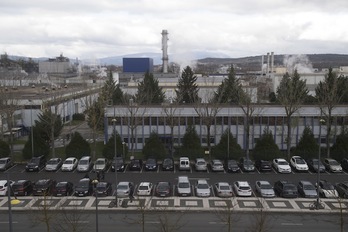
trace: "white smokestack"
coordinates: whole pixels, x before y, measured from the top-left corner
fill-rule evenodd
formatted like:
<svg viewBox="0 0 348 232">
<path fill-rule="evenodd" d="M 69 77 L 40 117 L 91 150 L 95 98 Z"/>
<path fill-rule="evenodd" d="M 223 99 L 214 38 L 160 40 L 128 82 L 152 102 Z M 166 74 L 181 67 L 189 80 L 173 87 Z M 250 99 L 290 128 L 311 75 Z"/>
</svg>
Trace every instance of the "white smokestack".
<svg viewBox="0 0 348 232">
<path fill-rule="evenodd" d="M 268 74 L 269 73 L 270 61 L 270 55 L 271 54 L 267 53 L 267 69 L 266 73 Z"/>
<path fill-rule="evenodd" d="M 273 73 L 274 69 L 274 52 L 271 52 L 271 73 Z"/>
<path fill-rule="evenodd" d="M 168 71 L 168 47 L 167 43 L 168 39 L 168 34 L 167 30 L 162 30 L 162 52 L 163 68 L 163 73 L 167 73 Z"/>
</svg>

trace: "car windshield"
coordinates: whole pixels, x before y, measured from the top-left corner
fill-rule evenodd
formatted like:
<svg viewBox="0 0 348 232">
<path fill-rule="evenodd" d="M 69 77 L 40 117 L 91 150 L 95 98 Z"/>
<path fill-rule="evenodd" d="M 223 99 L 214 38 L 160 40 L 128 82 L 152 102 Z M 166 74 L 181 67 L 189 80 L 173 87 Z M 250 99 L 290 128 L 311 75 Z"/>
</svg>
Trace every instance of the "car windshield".
<svg viewBox="0 0 348 232">
<path fill-rule="evenodd" d="M 230 187 L 226 185 L 221 185 L 220 188 L 220 190 L 230 190 Z"/>
<path fill-rule="evenodd" d="M 104 160 L 97 160 L 96 163 L 97 165 L 101 165 L 105 163 Z"/>
<path fill-rule="evenodd" d="M 0 160 L 0 164 L 5 164 L 6 162 L 6 160 Z"/>
<path fill-rule="evenodd" d="M 159 184 L 157 187 L 158 190 L 165 190 L 169 188 L 168 184 Z"/>
<path fill-rule="evenodd" d="M 139 190 L 148 190 L 149 189 L 148 186 L 139 186 Z"/>
<path fill-rule="evenodd" d="M 62 188 L 66 186 L 68 184 L 64 182 L 61 183 L 58 183 L 56 186 L 56 188 Z"/>
<path fill-rule="evenodd" d="M 49 164 L 57 164 L 58 162 L 58 160 L 54 159 L 56 160 L 50 160 L 46 163 Z"/>
<path fill-rule="evenodd" d="M 252 165 L 253 164 L 251 160 L 245 160 L 244 163 L 244 165 Z"/>
<path fill-rule="evenodd" d="M 332 160 L 330 161 L 329 162 L 330 165 L 334 165 L 335 166 L 340 164 L 335 160 Z"/>
<path fill-rule="evenodd" d="M 235 161 L 229 161 L 228 164 L 232 166 L 237 165 L 237 162 Z"/>
<path fill-rule="evenodd" d="M 197 165 L 205 165 L 205 162 L 203 161 L 199 161 L 198 160 Z"/>
<path fill-rule="evenodd" d="M 167 165 L 171 165 L 172 164 L 172 160 L 170 159 L 165 159 L 163 163 L 163 164 Z"/>
<path fill-rule="evenodd" d="M 73 164 L 73 161 L 71 160 L 67 160 L 63 163 L 68 164 Z"/>
<path fill-rule="evenodd" d="M 291 185 L 285 185 L 284 188 L 284 190 L 294 190 L 297 188 Z"/>
<path fill-rule="evenodd" d="M 39 159 L 35 158 L 33 158 L 32 160 L 31 158 L 31 163 L 39 164 L 37 163 L 39 163 Z"/>
<path fill-rule="evenodd" d="M 272 186 L 269 184 L 263 184 L 259 187 L 262 189 L 272 189 Z"/>
<path fill-rule="evenodd" d="M 178 187 L 179 185 L 179 188 L 189 188 L 189 183 L 179 183 Z"/>
<path fill-rule="evenodd" d="M 122 190 L 127 190 L 128 189 L 128 185 L 119 185 L 118 184 L 117 189 Z"/>
<path fill-rule="evenodd" d="M 199 189 L 207 189 L 210 187 L 206 184 L 198 184 L 197 187 Z"/>
<path fill-rule="evenodd" d="M 79 182 L 78 186 L 81 187 L 88 187 L 89 185 L 89 181 L 82 181 L 80 182 Z"/>
<path fill-rule="evenodd" d="M 285 161 L 279 161 L 278 164 L 281 165 L 287 165 L 289 164 Z"/>
<path fill-rule="evenodd" d="M 315 190 L 315 187 L 312 185 L 305 185 L 302 187 L 306 190 Z"/>
<path fill-rule="evenodd" d="M 241 186 L 240 189 L 243 190 L 250 190 L 250 188 L 246 186 Z"/>
<path fill-rule="evenodd" d="M 218 161 L 216 162 L 214 162 L 214 166 L 222 166 L 222 163 Z"/>
<path fill-rule="evenodd" d="M 305 164 L 304 160 L 300 158 L 296 158 L 295 160 L 297 164 Z"/>
<path fill-rule="evenodd" d="M 335 188 L 332 184 L 328 183 L 323 183 L 322 186 L 323 189 L 330 190 L 334 190 Z"/>
<path fill-rule="evenodd" d="M 83 165 L 87 165 L 88 164 L 88 160 L 81 160 L 80 159 L 79 164 Z"/>
</svg>

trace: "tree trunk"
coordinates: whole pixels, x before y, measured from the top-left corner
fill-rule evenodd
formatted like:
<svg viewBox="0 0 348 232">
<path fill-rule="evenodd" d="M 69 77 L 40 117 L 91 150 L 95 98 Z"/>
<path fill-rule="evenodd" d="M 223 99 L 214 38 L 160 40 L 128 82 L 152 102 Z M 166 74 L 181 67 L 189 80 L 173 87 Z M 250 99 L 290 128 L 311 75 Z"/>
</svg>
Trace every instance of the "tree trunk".
<svg viewBox="0 0 348 232">
<path fill-rule="evenodd" d="M 288 128 L 287 133 L 287 156 L 288 160 L 290 159 L 290 155 L 291 143 L 292 138 L 291 137 L 291 122 L 292 120 L 291 115 L 287 115 L 287 130 Z"/>
</svg>

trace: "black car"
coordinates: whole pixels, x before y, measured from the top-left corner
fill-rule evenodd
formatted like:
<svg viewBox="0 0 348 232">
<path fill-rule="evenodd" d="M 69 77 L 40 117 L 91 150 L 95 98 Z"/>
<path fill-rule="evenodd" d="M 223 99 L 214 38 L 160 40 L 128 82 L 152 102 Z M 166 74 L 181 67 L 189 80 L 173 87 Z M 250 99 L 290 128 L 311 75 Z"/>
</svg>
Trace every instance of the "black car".
<svg viewBox="0 0 348 232">
<path fill-rule="evenodd" d="M 348 181 L 336 184 L 336 189 L 338 193 L 341 198 L 348 198 L 348 182 L 346 182 Z"/>
<path fill-rule="evenodd" d="M 155 188 L 155 192 L 156 196 L 161 197 L 166 197 L 171 195 L 171 188 L 172 190 L 170 182 L 158 182 Z"/>
<path fill-rule="evenodd" d="M 236 160 L 227 160 L 225 163 L 225 168 L 227 171 L 228 172 L 235 173 L 240 172 L 240 166 L 239 168 L 238 164 Z"/>
<path fill-rule="evenodd" d="M 313 172 L 317 173 L 318 171 L 322 173 L 325 172 L 325 167 L 320 160 L 318 163 L 318 159 L 316 158 L 312 158 L 307 160 L 306 160 L 309 170 Z M 319 167 L 318 165 L 319 164 Z"/>
<path fill-rule="evenodd" d="M 43 179 L 36 181 L 33 187 L 33 195 L 36 196 L 46 196 L 53 195 L 55 192 L 56 181 L 51 179 Z"/>
<path fill-rule="evenodd" d="M 173 171 L 174 169 L 174 160 L 171 158 L 167 158 L 163 160 L 162 165 L 162 170 L 165 171 Z"/>
<path fill-rule="evenodd" d="M 295 184 L 292 183 L 284 180 L 285 181 L 279 181 L 275 182 L 274 187 L 275 192 L 279 195 L 278 196 L 286 198 L 297 198 L 298 196 L 298 190 Z"/>
<path fill-rule="evenodd" d="M 56 185 L 56 190 L 55 195 L 58 196 L 68 196 L 72 195 L 73 191 L 73 184 L 70 182 L 66 182 L 67 181 L 63 182 L 58 182 Z"/>
<path fill-rule="evenodd" d="M 33 185 L 31 181 L 29 180 L 18 180 L 11 186 L 12 190 L 12 194 L 15 196 L 26 196 L 31 194 L 33 190 Z"/>
<path fill-rule="evenodd" d="M 153 158 L 148 158 L 146 161 L 145 166 L 145 170 L 148 171 L 157 171 L 157 165 L 158 167 L 157 160 Z"/>
<path fill-rule="evenodd" d="M 96 190 L 95 194 L 98 194 L 98 196 L 108 196 L 112 195 L 112 187 L 111 183 L 107 182 L 99 182 L 96 186 Z"/>
<path fill-rule="evenodd" d="M 74 195 L 77 196 L 83 197 L 84 196 L 88 196 L 92 195 L 93 189 L 93 187 L 92 180 L 88 178 L 84 178 L 80 180 L 76 186 L 75 189 Z"/>
<path fill-rule="evenodd" d="M 116 167 L 117 172 L 123 172 L 125 169 L 125 163 L 123 158 L 121 157 L 116 157 L 116 161 L 115 163 L 115 158 L 113 161 L 111 166 L 111 170 L 114 172 L 115 172 L 115 165 Z M 116 166 L 115 164 L 116 162 Z"/>
<path fill-rule="evenodd" d="M 142 160 L 140 159 L 132 159 L 130 162 L 129 166 L 129 170 L 132 171 L 141 171 L 142 167 Z"/>
<path fill-rule="evenodd" d="M 253 161 L 244 157 L 242 157 L 239 162 L 240 167 L 242 171 L 247 172 L 253 172 L 255 171 L 255 167 Z"/>
<path fill-rule="evenodd" d="M 46 160 L 44 156 L 34 156 L 36 157 L 32 157 L 32 159 L 27 163 L 26 167 L 26 171 L 39 171 L 44 168 L 46 164 Z"/>
<path fill-rule="evenodd" d="M 341 161 L 341 165 L 342 169 L 345 169 L 343 170 L 348 171 L 348 159 L 346 158 L 345 158 Z"/>
<path fill-rule="evenodd" d="M 272 169 L 271 162 L 267 160 L 256 160 L 255 165 L 256 168 L 261 172 L 265 172 L 272 171 Z"/>
</svg>

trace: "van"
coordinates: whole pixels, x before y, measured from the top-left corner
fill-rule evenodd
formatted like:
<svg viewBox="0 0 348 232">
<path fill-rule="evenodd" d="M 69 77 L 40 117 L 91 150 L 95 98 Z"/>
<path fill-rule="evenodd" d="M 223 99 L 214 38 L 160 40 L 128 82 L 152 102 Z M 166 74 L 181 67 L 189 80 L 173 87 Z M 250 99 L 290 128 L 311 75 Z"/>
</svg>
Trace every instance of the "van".
<svg viewBox="0 0 348 232">
<path fill-rule="evenodd" d="M 191 196 L 191 185 L 187 176 L 180 176 L 178 177 L 177 190 L 178 196 Z"/>
<path fill-rule="evenodd" d="M 190 161 L 188 157 L 180 157 L 179 162 L 179 170 L 182 171 L 190 171 Z"/>
</svg>

